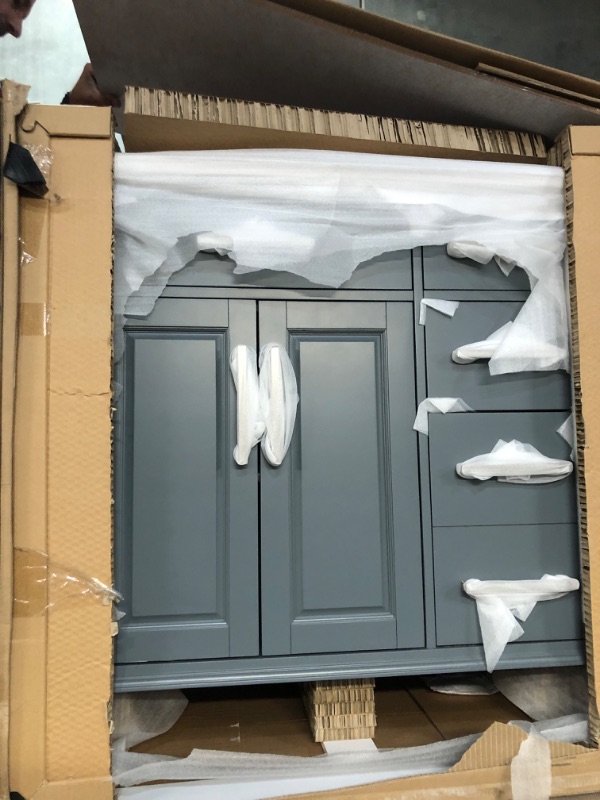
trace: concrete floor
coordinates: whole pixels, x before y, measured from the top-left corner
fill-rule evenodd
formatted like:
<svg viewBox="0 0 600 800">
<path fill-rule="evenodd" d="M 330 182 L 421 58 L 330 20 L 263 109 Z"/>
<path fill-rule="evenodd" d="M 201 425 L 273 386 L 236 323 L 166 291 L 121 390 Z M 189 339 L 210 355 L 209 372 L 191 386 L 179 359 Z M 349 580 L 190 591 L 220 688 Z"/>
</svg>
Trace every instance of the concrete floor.
<svg viewBox="0 0 600 800">
<path fill-rule="evenodd" d="M 532 60 L 554 67 L 600 80 L 600 0 L 484 0 L 341 0 L 348 4 L 410 24 Z"/>
</svg>

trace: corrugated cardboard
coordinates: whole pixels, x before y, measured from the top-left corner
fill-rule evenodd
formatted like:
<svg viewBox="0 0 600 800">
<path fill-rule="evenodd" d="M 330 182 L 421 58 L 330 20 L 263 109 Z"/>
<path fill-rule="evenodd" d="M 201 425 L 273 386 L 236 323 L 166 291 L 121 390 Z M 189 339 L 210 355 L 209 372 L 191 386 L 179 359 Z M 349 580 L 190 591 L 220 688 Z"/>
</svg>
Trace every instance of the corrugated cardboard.
<svg viewBox="0 0 600 800">
<path fill-rule="evenodd" d="M 590 125 L 600 123 L 600 109 L 580 100 L 478 71 L 479 64 L 497 67 L 596 99 L 600 97 L 599 84 L 458 42 L 328 0 L 194 0 L 192 12 L 189 0 L 102 0 L 75 0 L 75 6 L 91 58 L 102 87 L 118 94 L 128 85 L 352 113 L 509 130 L 523 130 L 539 133 L 552 140 L 569 124 Z"/>
<path fill-rule="evenodd" d="M 18 333 L 18 279 L 20 247 L 18 233 L 18 192 L 16 186 L 3 179 L 0 194 L 0 245 L 1 249 L 0 304 L 2 315 L 0 326 L 0 412 L 1 420 L 0 443 L 0 691 L 0 796 L 8 795 L 8 751 L 10 684 L 10 658 L 13 627 L 12 622 L 13 575 L 12 560 L 14 540 L 13 521 L 13 472 L 15 400 L 14 377 L 16 370 L 16 345 Z M 6 80 L 3 84 L 3 99 L 0 117 L 0 152 L 3 163 L 10 142 L 16 139 L 16 117 L 26 105 L 27 89 Z"/>
<path fill-rule="evenodd" d="M 413 156 L 444 157 L 539 163 L 546 163 L 547 153 L 542 136 L 534 134 L 428 123 L 259 103 L 247 102 L 126 86 L 124 102 L 125 125 L 124 138 L 127 151 L 232 149 L 257 147 L 294 148 L 399 154 Z"/>
<path fill-rule="evenodd" d="M 66 592 L 57 565 L 69 575 L 91 576 L 111 585 L 111 330 L 112 143 L 110 110 L 29 106 L 17 132 L 22 143 L 46 145 L 54 155 L 48 200 L 22 199 L 20 234 L 33 260 L 20 268 L 20 285 L 12 292 L 21 309 L 16 377 L 14 484 L 14 538 L 17 585 L 13 625 L 10 698 L 10 788 L 29 798 L 110 799 L 109 707 L 111 700 L 112 608 L 87 592 L 73 598 L 72 582 Z M 40 587 L 40 563 L 46 565 Z M 12 239 L 19 231 L 13 224 Z"/>
<path fill-rule="evenodd" d="M 108 776 L 112 622 L 110 608 L 85 595 L 77 602 L 61 603 L 61 591 L 49 580 L 45 596 L 38 598 L 39 585 L 27 584 L 32 564 L 28 550 L 48 553 L 50 559 L 111 584 L 110 414 L 110 352 L 111 174 L 112 149 L 108 111 L 100 109 L 29 107 L 18 134 L 23 142 L 50 145 L 55 157 L 51 183 L 53 201 L 22 200 L 20 228 L 15 215 L 4 217 L 3 255 L 14 263 L 19 233 L 35 260 L 20 270 L 20 287 L 11 292 L 13 305 L 18 297 L 20 316 L 16 390 L 15 455 L 2 465 L 2 487 L 14 469 L 14 545 L 17 549 L 18 597 L 27 596 L 29 602 L 14 604 L 10 698 L 10 789 L 21 791 L 26 799 L 106 800 L 113 795 Z M 594 450 L 600 429 L 595 400 L 600 394 L 600 379 L 594 360 L 600 325 L 596 313 L 598 233 L 597 203 L 600 192 L 600 130 L 573 128 L 551 157 L 563 162 L 569 178 L 567 205 L 571 218 L 571 281 L 574 306 L 575 380 L 577 397 L 584 568 L 592 733 L 598 737 L 597 688 L 594 647 L 600 636 L 596 609 L 600 598 L 595 573 L 600 547 L 593 534 L 599 500 L 600 460 Z M 442 775 L 418 777 L 312 797 L 424 798 L 432 797 L 510 798 L 510 763 L 525 735 L 517 729 L 494 724 L 454 770 Z M 600 792 L 600 753 L 553 747 L 553 797 Z M 294 0 L 294 5 L 334 14 L 333 4 L 320 0 Z M 4 130 L 9 131 L 15 110 L 4 96 Z M 5 531 L 2 527 L 2 573 L 7 575 Z M 3 435 L 11 430 L 10 410 L 3 416 Z M 283 4 L 258 0 L 251 7 Z M 3 324 L 11 321 L 5 306 Z"/>
</svg>

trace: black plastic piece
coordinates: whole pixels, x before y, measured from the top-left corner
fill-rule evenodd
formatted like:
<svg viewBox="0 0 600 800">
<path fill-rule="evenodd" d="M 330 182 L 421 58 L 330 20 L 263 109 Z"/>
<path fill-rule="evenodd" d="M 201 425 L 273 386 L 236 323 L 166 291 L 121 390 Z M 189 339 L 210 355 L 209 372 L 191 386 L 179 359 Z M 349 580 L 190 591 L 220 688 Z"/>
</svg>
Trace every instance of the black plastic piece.
<svg viewBox="0 0 600 800">
<path fill-rule="evenodd" d="M 6 158 L 3 169 L 3 176 L 18 185 L 21 190 L 28 194 L 40 197 L 45 195 L 48 190 L 45 178 L 37 165 L 30 152 L 25 148 L 15 143 L 11 142 L 8 149 Z"/>
</svg>

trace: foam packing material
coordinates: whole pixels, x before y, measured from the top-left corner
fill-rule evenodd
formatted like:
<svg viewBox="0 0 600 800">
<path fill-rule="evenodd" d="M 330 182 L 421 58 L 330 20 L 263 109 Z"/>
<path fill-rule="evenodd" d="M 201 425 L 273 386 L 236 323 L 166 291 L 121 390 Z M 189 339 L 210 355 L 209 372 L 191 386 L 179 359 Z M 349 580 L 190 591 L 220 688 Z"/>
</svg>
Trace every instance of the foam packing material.
<svg viewBox="0 0 600 800">
<path fill-rule="evenodd" d="M 572 462 L 545 456 L 532 445 L 513 440 L 509 443 L 499 439 L 491 452 L 477 456 L 456 465 L 457 474 L 463 478 L 483 481 L 497 478 L 499 482 L 526 484 L 537 484 L 555 482 L 568 476 L 573 470 Z"/>
<path fill-rule="evenodd" d="M 538 602 L 557 599 L 572 591 L 579 590 L 579 581 L 564 575 L 544 575 L 540 580 L 519 580 L 513 581 L 468 579 L 463 584 L 463 591 L 476 601 L 487 669 L 489 673 L 494 670 L 507 644 L 523 636 L 524 630 L 517 620 L 526 621 Z"/>
<path fill-rule="evenodd" d="M 428 416 L 431 413 L 440 413 L 445 414 L 450 413 L 473 412 L 472 408 L 460 398 L 427 398 L 419 404 L 414 424 L 413 429 L 422 433 L 428 436 L 429 431 Z"/>
<path fill-rule="evenodd" d="M 241 781 L 321 778 L 337 778 L 342 786 L 347 785 L 343 776 L 351 776 L 351 783 L 368 783 L 389 778 L 443 772 L 453 767 L 480 735 L 474 735 L 417 747 L 370 751 L 350 752 L 308 757 L 204 750 L 195 750 L 185 759 L 140 753 L 113 752 L 113 780 L 118 786 L 126 787 L 157 780 L 200 780 Z M 263 796 L 279 796 L 282 791 L 276 791 Z"/>
<path fill-rule="evenodd" d="M 526 270 L 533 291 L 488 364 L 491 374 L 532 370 L 568 369 L 568 320 L 563 264 L 566 242 L 562 169 L 557 167 L 434 159 L 359 153 L 277 149 L 163 153 L 124 153 L 115 155 L 115 359 L 123 353 L 123 325 L 126 316 L 147 317 L 172 274 L 192 261 L 200 249 L 227 253 L 236 262 L 235 273 L 244 274 L 266 269 L 289 272 L 321 285 L 340 288 L 360 263 L 386 252 L 453 243 L 483 248 L 478 257 L 497 256 L 506 271 L 514 264 Z"/>
<path fill-rule="evenodd" d="M 469 364 L 480 359 L 490 359 L 496 351 L 504 337 L 512 327 L 512 322 L 508 322 L 499 329 L 488 336 L 485 340 L 461 346 L 452 352 L 452 360 L 458 364 Z"/>
<path fill-rule="evenodd" d="M 233 452 L 234 459 L 239 466 L 247 465 L 252 448 L 260 442 L 264 456 L 272 466 L 280 466 L 289 448 L 294 429 L 297 405 L 299 401 L 296 378 L 289 356 L 283 347 L 276 343 L 268 343 L 261 350 L 259 358 L 260 374 L 257 367 L 256 352 L 248 346 L 240 345 L 233 349 L 230 358 L 230 367 L 237 393 L 237 443 Z"/>
<path fill-rule="evenodd" d="M 426 322 L 426 313 L 428 307 L 433 309 L 449 317 L 453 317 L 460 304 L 459 301 L 454 301 L 439 299 L 432 299 L 422 299 L 420 303 L 420 315 L 419 324 L 423 326 Z"/>
<path fill-rule="evenodd" d="M 260 361 L 259 394 L 265 429 L 261 444 L 263 454 L 272 467 L 281 465 L 289 448 L 294 429 L 297 407 L 299 400 L 296 378 L 289 356 L 283 347 L 276 343 L 270 343 L 261 348 Z"/>
<path fill-rule="evenodd" d="M 230 368 L 237 394 L 237 442 L 233 452 L 233 457 L 236 463 L 241 466 L 247 465 L 252 448 L 261 440 L 265 431 L 265 425 L 260 406 L 257 361 L 257 357 L 254 349 L 244 345 L 239 345 L 232 349 L 230 357 Z"/>
</svg>

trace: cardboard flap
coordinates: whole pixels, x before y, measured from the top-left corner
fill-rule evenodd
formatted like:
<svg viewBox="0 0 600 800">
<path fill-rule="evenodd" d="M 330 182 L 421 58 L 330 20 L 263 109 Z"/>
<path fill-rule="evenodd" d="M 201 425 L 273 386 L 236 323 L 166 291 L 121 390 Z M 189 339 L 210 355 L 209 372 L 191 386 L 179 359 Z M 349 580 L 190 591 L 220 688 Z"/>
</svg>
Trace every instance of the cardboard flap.
<svg viewBox="0 0 600 800">
<path fill-rule="evenodd" d="M 519 751 L 520 746 L 527 738 L 527 734 L 519 727 L 496 722 L 491 725 L 449 772 L 458 772 L 491 768 L 510 764 Z M 574 756 L 590 752 L 584 747 L 564 742 L 550 742 L 550 749 L 553 760 L 558 758 Z"/>
<path fill-rule="evenodd" d="M 126 85 L 363 114 L 490 128 L 532 131 L 552 139 L 569 124 L 600 124 L 600 110 L 580 102 L 477 71 L 477 63 L 495 64 L 492 52 L 481 49 L 475 64 L 467 66 L 418 51 L 423 44 L 418 36 L 412 49 L 407 46 L 407 27 L 364 12 L 345 17 L 350 10 L 338 3 L 315 0 L 306 3 L 278 0 L 196 0 L 192 5 L 186 0 L 103 0 L 75 0 L 75 6 L 101 88 L 120 95 Z M 589 86 L 576 86 L 585 94 L 600 93 L 600 88 L 591 81 Z M 553 77 L 545 73 L 533 76 L 549 84 Z M 519 69 L 513 62 L 506 67 L 513 72 Z"/>
</svg>

